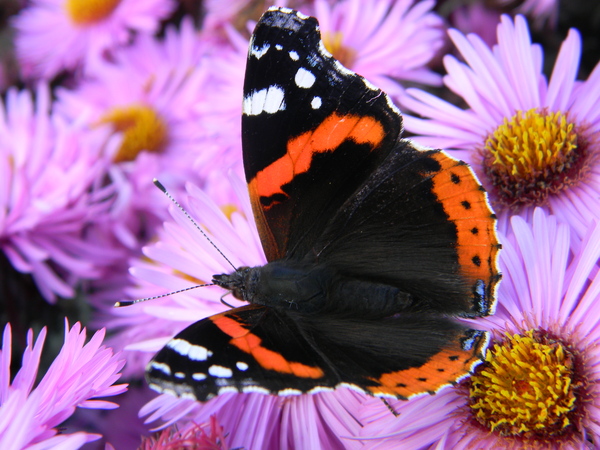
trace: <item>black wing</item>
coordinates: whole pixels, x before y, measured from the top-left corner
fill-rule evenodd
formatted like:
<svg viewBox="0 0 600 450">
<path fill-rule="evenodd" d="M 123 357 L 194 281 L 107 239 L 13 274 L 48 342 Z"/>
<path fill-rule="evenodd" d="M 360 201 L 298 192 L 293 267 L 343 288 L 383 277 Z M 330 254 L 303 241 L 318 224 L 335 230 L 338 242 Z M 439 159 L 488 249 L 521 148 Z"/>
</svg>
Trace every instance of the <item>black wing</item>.
<svg viewBox="0 0 600 450">
<path fill-rule="evenodd" d="M 487 341 L 487 333 L 467 329 L 451 321 L 415 315 L 377 320 L 296 314 L 265 307 L 246 306 L 213 316 L 193 324 L 175 337 L 154 358 L 147 367 L 147 380 L 154 390 L 203 401 L 225 392 L 256 392 L 268 394 L 290 395 L 327 390 L 347 386 L 372 395 L 405 398 L 427 392 L 432 393 L 466 375 L 479 362 Z"/>
</svg>

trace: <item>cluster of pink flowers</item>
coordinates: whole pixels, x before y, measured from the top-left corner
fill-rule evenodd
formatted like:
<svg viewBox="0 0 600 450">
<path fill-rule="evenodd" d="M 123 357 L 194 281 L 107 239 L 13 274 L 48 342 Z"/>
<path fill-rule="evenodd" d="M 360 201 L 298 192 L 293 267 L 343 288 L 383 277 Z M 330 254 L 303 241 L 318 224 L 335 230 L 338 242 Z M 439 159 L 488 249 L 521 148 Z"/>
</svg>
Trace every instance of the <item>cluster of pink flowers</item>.
<svg viewBox="0 0 600 450">
<path fill-rule="evenodd" d="M 496 314 L 473 324 L 493 336 L 487 358 L 473 377 L 430 397 L 385 403 L 344 388 L 332 392 L 283 398 L 258 394 L 224 394 L 205 403 L 152 393 L 143 384 L 145 364 L 168 340 L 191 323 L 224 310 L 222 289 L 212 286 L 116 309 L 115 301 L 156 296 L 191 287 L 231 267 L 185 216 L 151 182 L 157 177 L 236 267 L 265 264 L 243 176 L 240 123 L 243 77 L 250 31 L 261 13 L 250 0 L 187 2 L 171 0 L 30 0 L 9 19 L 14 41 L 14 64 L 0 56 L 0 281 L 4 303 L 0 315 L 4 332 L 0 354 L 0 448 L 92 448 L 100 442 L 108 448 L 398 448 L 592 448 L 600 446 L 600 106 L 600 63 L 587 61 L 581 72 L 582 35 L 570 28 L 548 69 L 548 49 L 532 41 L 531 32 L 555 38 L 560 17 L 557 0 L 528 0 L 512 11 L 512 2 L 497 1 L 498 10 L 475 1 L 466 6 L 432 0 L 299 0 L 290 5 L 318 19 L 327 46 L 342 63 L 391 95 L 404 114 L 405 131 L 419 144 L 444 149 L 469 163 L 487 190 L 498 217 L 502 279 Z M 25 323 L 19 311 L 35 304 L 23 282 L 35 285 L 38 293 L 66 323 L 64 330 L 45 316 Z M 82 324 L 68 325 L 65 312 L 96 331 L 88 344 Z M 65 334 L 61 350 L 61 345 L 50 337 Z M 503 370 L 510 360 L 520 369 Z"/>
</svg>

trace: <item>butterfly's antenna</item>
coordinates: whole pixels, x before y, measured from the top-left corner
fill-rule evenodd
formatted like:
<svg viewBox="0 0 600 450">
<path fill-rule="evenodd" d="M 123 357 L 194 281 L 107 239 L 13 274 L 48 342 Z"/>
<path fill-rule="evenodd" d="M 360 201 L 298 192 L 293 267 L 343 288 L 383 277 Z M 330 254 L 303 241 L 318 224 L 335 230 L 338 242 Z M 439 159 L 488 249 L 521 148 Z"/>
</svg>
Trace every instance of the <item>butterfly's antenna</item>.
<svg viewBox="0 0 600 450">
<path fill-rule="evenodd" d="M 197 223 L 181 205 L 171 196 L 163 185 L 154 177 L 153 182 L 168 198 L 171 202 L 175 204 L 200 232 L 210 243 L 233 269 L 237 271 L 237 268 L 214 243 L 207 235 L 201 227 Z"/>
<path fill-rule="evenodd" d="M 202 287 L 211 286 L 215 285 L 211 283 L 209 284 L 197 285 L 178 290 L 171 292 L 163 294 L 130 301 L 125 300 L 116 302 L 114 306 L 117 307 L 123 307 L 151 300 L 153 300 L 177 294 L 198 288 Z"/>
</svg>

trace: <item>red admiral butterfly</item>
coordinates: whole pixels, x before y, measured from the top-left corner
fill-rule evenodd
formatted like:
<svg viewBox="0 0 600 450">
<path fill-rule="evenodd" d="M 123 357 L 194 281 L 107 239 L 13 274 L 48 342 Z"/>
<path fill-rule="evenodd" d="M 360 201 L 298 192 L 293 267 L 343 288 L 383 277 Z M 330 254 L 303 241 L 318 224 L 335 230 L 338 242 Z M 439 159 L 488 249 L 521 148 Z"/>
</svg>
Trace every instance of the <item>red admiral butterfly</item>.
<svg viewBox="0 0 600 450">
<path fill-rule="evenodd" d="M 468 374 L 481 360 L 489 338 L 486 333 L 459 324 L 452 317 L 472 318 L 493 313 L 495 291 L 500 278 L 496 262 L 499 248 L 493 215 L 484 190 L 469 167 L 439 150 L 420 149 L 409 140 L 401 139 L 402 117 L 386 94 L 343 66 L 328 53 L 321 41 L 317 20 L 285 8 L 271 8 L 260 20 L 251 39 L 245 78 L 242 121 L 244 164 L 255 218 L 269 263 L 261 267 L 242 267 L 230 274 L 215 275 L 212 281 L 250 304 L 211 316 L 188 327 L 168 343 L 147 366 L 147 379 L 153 389 L 203 401 L 223 392 L 236 391 L 285 395 L 317 392 L 346 386 L 374 396 L 406 399 L 417 394 L 432 393 Z"/>
</svg>

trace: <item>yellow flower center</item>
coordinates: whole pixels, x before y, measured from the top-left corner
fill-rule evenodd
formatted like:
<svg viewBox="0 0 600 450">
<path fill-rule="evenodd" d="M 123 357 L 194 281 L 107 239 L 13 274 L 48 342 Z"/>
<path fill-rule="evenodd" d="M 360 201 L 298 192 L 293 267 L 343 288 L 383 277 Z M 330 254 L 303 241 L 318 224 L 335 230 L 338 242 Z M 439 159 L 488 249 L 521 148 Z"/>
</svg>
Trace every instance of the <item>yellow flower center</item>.
<svg viewBox="0 0 600 450">
<path fill-rule="evenodd" d="M 123 132 L 123 141 L 115 157 L 115 162 L 133 161 L 141 151 L 158 152 L 162 150 L 167 140 L 167 126 L 154 110 L 146 106 L 137 105 L 123 108 L 115 108 L 108 112 L 100 121 L 100 123 L 111 123 L 117 131 Z"/>
<path fill-rule="evenodd" d="M 340 31 L 333 33 L 327 32 L 323 33 L 322 40 L 327 50 L 339 61 L 346 67 L 350 68 L 355 61 L 356 53 L 353 49 L 343 46 L 343 35 Z"/>
<path fill-rule="evenodd" d="M 537 437 L 538 443 L 541 436 L 547 440 L 560 435 L 576 420 L 574 416 L 576 397 L 574 392 L 578 383 L 574 381 L 574 356 L 562 343 L 545 337 L 540 334 L 529 331 L 523 335 L 508 336 L 504 342 L 496 345 L 487 353 L 485 367 L 471 378 L 470 394 L 472 411 L 477 421 L 488 429 L 501 435 L 525 438 Z"/>
<path fill-rule="evenodd" d="M 83 25 L 94 23 L 102 20 L 109 16 L 119 4 L 121 0 L 67 0 L 65 6 L 67 13 L 74 24 Z"/>
<path fill-rule="evenodd" d="M 559 112 L 549 112 L 532 109 L 524 113 L 519 110 L 514 117 L 504 121 L 486 140 L 484 150 L 484 169 L 492 182 L 500 204 L 516 209 L 525 204 L 544 204 L 549 194 L 554 194 L 572 185 L 580 179 L 584 171 L 586 148 L 578 144 L 578 136 L 575 125 L 569 121 L 566 115 Z"/>
<path fill-rule="evenodd" d="M 229 220 L 231 220 L 233 214 L 237 212 L 240 212 L 239 208 L 236 205 L 232 204 L 226 204 L 219 207 Z"/>
</svg>

